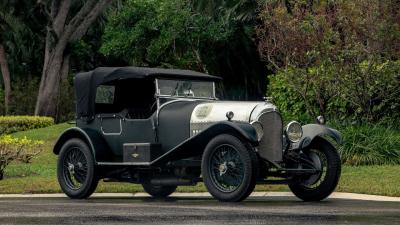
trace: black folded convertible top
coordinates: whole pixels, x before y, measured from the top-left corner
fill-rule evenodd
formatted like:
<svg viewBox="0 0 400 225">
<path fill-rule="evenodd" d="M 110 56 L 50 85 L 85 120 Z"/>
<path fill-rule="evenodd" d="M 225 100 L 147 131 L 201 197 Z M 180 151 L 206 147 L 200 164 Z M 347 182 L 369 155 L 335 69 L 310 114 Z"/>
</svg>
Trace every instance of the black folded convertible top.
<svg viewBox="0 0 400 225">
<path fill-rule="evenodd" d="M 214 81 L 221 80 L 221 78 L 194 71 L 173 69 L 152 68 L 138 67 L 100 67 L 88 72 L 78 73 L 75 77 L 74 83 L 76 96 L 77 116 L 79 118 L 93 119 L 96 89 L 99 85 L 118 80 L 137 78 L 135 79 L 154 78 L 186 79 L 197 80 L 205 80 Z"/>
</svg>

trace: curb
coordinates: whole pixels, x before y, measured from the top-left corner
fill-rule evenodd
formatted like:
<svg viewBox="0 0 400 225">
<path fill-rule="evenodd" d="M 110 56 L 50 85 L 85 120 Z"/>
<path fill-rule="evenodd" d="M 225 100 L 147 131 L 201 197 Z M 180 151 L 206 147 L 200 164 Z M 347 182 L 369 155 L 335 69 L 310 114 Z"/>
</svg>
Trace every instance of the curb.
<svg viewBox="0 0 400 225">
<path fill-rule="evenodd" d="M 361 194 L 351 193 L 337 192 L 333 192 L 329 197 L 329 199 L 335 199 L 356 200 L 371 201 L 394 202 L 400 202 L 400 197 L 394 197 L 375 195 Z M 58 193 L 53 194 L 0 194 L 0 199 L 5 198 L 67 198 L 66 194 Z M 91 196 L 91 198 L 119 198 L 142 197 L 149 197 L 148 193 L 96 193 Z M 254 192 L 249 196 L 257 198 L 261 197 L 296 197 L 290 192 Z M 181 193 L 173 193 L 170 197 L 185 198 L 211 198 L 211 195 L 207 192 Z"/>
</svg>

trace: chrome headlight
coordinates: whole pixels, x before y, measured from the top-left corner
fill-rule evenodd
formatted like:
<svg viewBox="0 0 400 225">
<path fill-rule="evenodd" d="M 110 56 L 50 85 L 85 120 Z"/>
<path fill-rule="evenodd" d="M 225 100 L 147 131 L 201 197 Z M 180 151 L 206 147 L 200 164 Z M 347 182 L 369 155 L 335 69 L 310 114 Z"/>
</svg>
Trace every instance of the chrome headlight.
<svg viewBox="0 0 400 225">
<path fill-rule="evenodd" d="M 262 124 L 258 121 L 254 121 L 250 123 L 253 127 L 255 130 L 257 134 L 257 138 L 259 142 L 262 138 L 264 134 L 263 129 L 263 128 Z"/>
<path fill-rule="evenodd" d="M 288 138 L 291 142 L 296 142 L 300 141 L 301 138 L 303 134 L 302 128 L 301 124 L 295 121 L 293 121 L 289 123 L 286 128 L 286 134 Z"/>
</svg>

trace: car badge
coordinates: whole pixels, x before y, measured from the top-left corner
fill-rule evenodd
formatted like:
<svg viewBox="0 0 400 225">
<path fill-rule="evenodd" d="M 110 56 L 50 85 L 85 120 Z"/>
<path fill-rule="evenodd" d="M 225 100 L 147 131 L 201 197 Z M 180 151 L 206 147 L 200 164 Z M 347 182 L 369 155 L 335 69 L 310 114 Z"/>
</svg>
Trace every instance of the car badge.
<svg viewBox="0 0 400 225">
<path fill-rule="evenodd" d="M 203 119 L 207 117 L 210 113 L 212 109 L 212 105 L 203 105 L 205 106 L 200 106 L 197 110 L 196 108 L 195 116 L 199 119 Z"/>
</svg>

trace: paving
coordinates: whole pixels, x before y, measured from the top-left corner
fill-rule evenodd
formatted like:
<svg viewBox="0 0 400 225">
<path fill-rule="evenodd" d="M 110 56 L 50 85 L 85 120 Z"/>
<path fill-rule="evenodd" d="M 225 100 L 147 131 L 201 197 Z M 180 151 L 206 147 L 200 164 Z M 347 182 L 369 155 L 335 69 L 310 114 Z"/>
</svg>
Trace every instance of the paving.
<svg viewBox="0 0 400 225">
<path fill-rule="evenodd" d="M 20 196 L 0 195 L 0 224 L 88 224 L 92 225 L 109 224 L 278 224 L 282 225 L 289 224 L 394 224 L 400 224 L 400 202 L 398 198 L 379 200 L 380 196 L 361 195 L 356 198 L 366 198 L 371 200 L 356 200 L 352 194 L 344 193 L 336 193 L 330 198 L 321 202 L 303 202 L 287 193 L 255 193 L 245 201 L 240 203 L 221 203 L 211 198 L 205 193 L 194 194 L 190 193 L 176 194 L 172 197 L 162 200 L 155 200 L 143 194 L 98 194 L 88 200 L 72 200 L 60 195 L 35 196 L 27 195 Z M 346 194 L 353 199 L 346 199 Z"/>
</svg>

